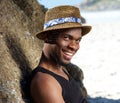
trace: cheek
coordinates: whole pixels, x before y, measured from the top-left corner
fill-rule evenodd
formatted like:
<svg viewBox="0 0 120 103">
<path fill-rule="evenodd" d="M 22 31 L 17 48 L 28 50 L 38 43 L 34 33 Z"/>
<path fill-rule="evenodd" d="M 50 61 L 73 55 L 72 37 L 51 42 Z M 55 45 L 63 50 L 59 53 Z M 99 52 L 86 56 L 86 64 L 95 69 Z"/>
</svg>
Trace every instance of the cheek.
<svg viewBox="0 0 120 103">
<path fill-rule="evenodd" d="M 77 47 L 76 53 L 79 49 L 80 51 L 80 43 Z"/>
<path fill-rule="evenodd" d="M 61 45 L 59 45 L 57 44 L 54 49 L 54 53 L 55 53 L 59 54 L 62 48 Z"/>
<path fill-rule="evenodd" d="M 79 43 L 77 47 L 78 47 L 79 50 L 80 48 L 80 44 Z"/>
<path fill-rule="evenodd" d="M 62 55 L 62 53 L 64 49 L 66 46 L 67 45 L 63 42 L 61 42 L 57 44 L 54 51 L 54 52 L 58 53 L 56 54 L 59 55 L 60 58 Z"/>
<path fill-rule="evenodd" d="M 57 44 L 57 48 L 60 48 L 58 49 L 66 47 L 68 44 L 67 42 L 60 40 L 62 41 L 58 41 Z"/>
</svg>

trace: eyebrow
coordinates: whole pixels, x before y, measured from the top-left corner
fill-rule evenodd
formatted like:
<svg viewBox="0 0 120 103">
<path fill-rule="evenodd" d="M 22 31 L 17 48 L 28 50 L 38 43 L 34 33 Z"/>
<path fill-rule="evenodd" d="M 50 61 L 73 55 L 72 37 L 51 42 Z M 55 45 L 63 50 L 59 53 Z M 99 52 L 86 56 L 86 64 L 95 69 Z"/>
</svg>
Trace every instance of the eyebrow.
<svg viewBox="0 0 120 103">
<path fill-rule="evenodd" d="M 64 32 L 64 37 L 66 35 L 73 39 L 74 37 L 69 34 L 65 33 Z M 80 39 L 81 41 L 82 37 L 82 36 L 77 39 L 78 41 Z"/>
</svg>

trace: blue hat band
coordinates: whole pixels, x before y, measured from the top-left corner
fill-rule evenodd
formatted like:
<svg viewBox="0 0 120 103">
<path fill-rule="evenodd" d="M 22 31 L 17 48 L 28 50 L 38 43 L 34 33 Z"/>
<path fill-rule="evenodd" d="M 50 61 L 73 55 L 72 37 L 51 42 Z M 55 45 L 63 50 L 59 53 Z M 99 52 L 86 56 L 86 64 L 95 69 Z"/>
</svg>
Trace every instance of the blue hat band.
<svg viewBox="0 0 120 103">
<path fill-rule="evenodd" d="M 76 23 L 80 23 L 81 25 L 81 20 L 79 18 L 73 17 L 67 17 L 65 18 L 60 18 L 51 20 L 44 24 L 44 29 L 49 28 L 47 27 L 52 27 L 52 26 L 64 23 L 75 22 Z"/>
</svg>

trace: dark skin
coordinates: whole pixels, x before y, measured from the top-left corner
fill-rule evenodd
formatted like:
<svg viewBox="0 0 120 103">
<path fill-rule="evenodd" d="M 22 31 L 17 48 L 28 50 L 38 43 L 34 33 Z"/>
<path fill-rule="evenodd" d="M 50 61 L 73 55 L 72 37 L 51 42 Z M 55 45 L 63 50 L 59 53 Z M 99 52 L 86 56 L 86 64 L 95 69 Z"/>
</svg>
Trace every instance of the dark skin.
<svg viewBox="0 0 120 103">
<path fill-rule="evenodd" d="M 79 43 L 82 37 L 82 30 L 79 28 L 73 28 L 71 29 L 63 30 L 63 31 L 59 33 L 54 44 L 46 43 L 45 43 L 43 48 L 43 52 L 45 55 L 45 57 L 42 57 L 40 62 L 40 66 L 45 68 L 46 69 L 55 73 L 56 74 L 61 76 L 67 80 L 69 80 L 68 76 L 66 74 L 63 70 L 63 66 L 70 63 L 70 62 L 72 58 L 78 50 L 80 46 L 80 43 Z M 65 102 L 62 96 L 62 89 L 60 85 L 56 79 L 50 75 L 45 73 L 39 72 L 38 72 L 33 79 L 31 85 L 30 90 L 31 88 L 31 93 L 32 97 L 35 102 L 36 103 L 65 103 Z"/>
</svg>

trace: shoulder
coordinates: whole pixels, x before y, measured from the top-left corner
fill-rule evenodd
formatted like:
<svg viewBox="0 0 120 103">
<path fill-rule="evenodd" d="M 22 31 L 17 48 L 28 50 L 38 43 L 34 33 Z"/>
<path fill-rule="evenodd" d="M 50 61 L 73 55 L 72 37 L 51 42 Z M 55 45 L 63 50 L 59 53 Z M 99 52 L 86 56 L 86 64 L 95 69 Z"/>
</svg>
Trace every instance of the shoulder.
<svg viewBox="0 0 120 103">
<path fill-rule="evenodd" d="M 45 85 L 49 86 L 49 87 L 53 85 L 58 86 L 56 87 L 60 87 L 60 86 L 56 79 L 52 76 L 46 73 L 38 72 L 37 72 L 34 77 L 31 83 L 31 85 L 35 86 L 33 85 L 37 86 L 41 86 L 38 88 L 42 88 L 42 85 L 45 89 Z"/>
<path fill-rule="evenodd" d="M 31 87 L 30 88 L 31 94 L 33 98 L 36 102 L 36 103 L 38 102 L 51 103 L 55 102 L 53 103 L 57 102 L 56 98 L 60 98 L 60 96 L 62 101 L 62 89 L 61 87 L 55 78 L 48 74 L 40 72 L 37 72 L 33 79 L 31 83 Z"/>
</svg>

